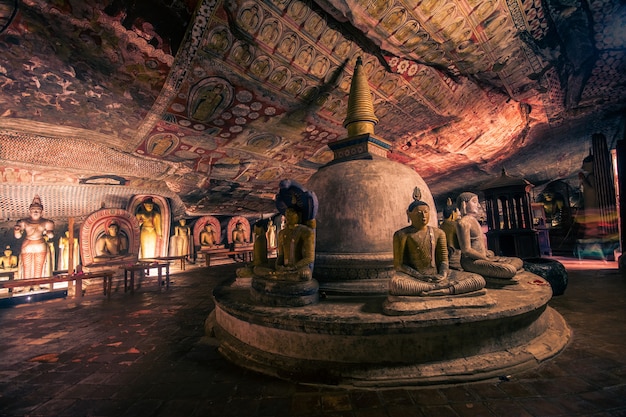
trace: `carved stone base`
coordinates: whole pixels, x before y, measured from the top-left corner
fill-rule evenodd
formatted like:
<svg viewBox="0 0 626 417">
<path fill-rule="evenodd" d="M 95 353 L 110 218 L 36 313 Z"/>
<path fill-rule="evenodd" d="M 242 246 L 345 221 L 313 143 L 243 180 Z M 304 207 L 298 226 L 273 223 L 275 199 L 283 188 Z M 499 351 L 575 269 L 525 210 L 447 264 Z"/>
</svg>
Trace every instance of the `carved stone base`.
<svg viewBox="0 0 626 417">
<path fill-rule="evenodd" d="M 388 282 L 395 272 L 393 265 L 393 253 L 375 253 L 337 254 L 317 253 L 315 262 L 314 275 L 320 284 L 320 291 L 329 294 L 344 294 L 348 295 L 369 294 L 386 294 L 388 290 Z"/>
<path fill-rule="evenodd" d="M 514 278 L 510 279 L 504 279 L 489 277 L 484 277 L 486 284 L 486 288 L 494 289 L 503 288 L 514 286 L 518 285 L 519 281 L 518 282 L 518 277 L 520 273 L 518 273 Z"/>
<path fill-rule="evenodd" d="M 559 313 L 547 306 L 552 294 L 549 284 L 536 275 L 522 271 L 517 285 L 499 289 L 487 289 L 485 296 L 459 298 L 443 297 L 439 300 L 425 300 L 431 307 L 413 315 L 386 315 L 383 310 L 387 295 L 329 296 L 314 304 L 292 308 L 271 306 L 253 301 L 252 293 L 274 302 L 281 299 L 280 295 L 291 293 L 287 288 L 266 293 L 259 292 L 259 280 L 256 285 L 257 291 L 225 284 L 214 289 L 215 315 L 206 331 L 218 339 L 220 353 L 235 364 L 247 369 L 289 380 L 328 385 L 343 385 L 365 387 L 385 387 L 415 385 L 434 385 L 483 380 L 530 369 L 559 353 L 570 341 L 571 331 Z M 489 305 L 478 305 L 481 298 Z"/>
<path fill-rule="evenodd" d="M 409 315 L 416 314 L 438 310 L 451 310 L 471 308 L 484 308 L 493 307 L 496 302 L 493 298 L 488 295 L 486 290 L 480 290 L 472 293 L 450 296 L 430 296 L 426 297 L 414 296 L 394 296 L 390 295 L 383 303 L 383 312 L 388 315 Z"/>
<path fill-rule="evenodd" d="M 306 281 L 291 281 L 266 279 L 255 276 L 252 280 L 250 293 L 253 300 L 258 303 L 269 306 L 284 307 L 295 307 L 304 306 L 317 303 L 319 299 L 318 291 L 319 285 L 317 281 L 313 279 Z"/>
</svg>

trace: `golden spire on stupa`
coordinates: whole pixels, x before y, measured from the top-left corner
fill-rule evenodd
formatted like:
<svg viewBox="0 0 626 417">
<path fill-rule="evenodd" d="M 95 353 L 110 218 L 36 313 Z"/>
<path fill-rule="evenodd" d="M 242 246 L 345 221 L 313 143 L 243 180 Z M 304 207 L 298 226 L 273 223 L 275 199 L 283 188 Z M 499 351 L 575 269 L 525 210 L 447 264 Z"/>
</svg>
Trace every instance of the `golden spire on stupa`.
<svg viewBox="0 0 626 417">
<path fill-rule="evenodd" d="M 375 157 L 387 158 L 387 154 L 391 148 L 391 143 L 374 135 L 374 127 L 379 121 L 374 112 L 373 101 L 368 82 L 362 68 L 362 61 L 359 56 L 355 66 L 349 95 L 347 115 L 343 125 L 347 130 L 347 137 L 337 141 L 329 143 L 328 147 L 334 152 L 334 159 L 329 164 L 358 159 L 371 159 Z"/>
<path fill-rule="evenodd" d="M 364 134 L 374 134 L 374 127 L 379 120 L 374 113 L 373 101 L 366 76 L 363 71 L 361 57 L 358 57 L 352 78 L 348 104 L 347 115 L 343 125 L 348 131 L 348 137 L 352 137 Z"/>
</svg>

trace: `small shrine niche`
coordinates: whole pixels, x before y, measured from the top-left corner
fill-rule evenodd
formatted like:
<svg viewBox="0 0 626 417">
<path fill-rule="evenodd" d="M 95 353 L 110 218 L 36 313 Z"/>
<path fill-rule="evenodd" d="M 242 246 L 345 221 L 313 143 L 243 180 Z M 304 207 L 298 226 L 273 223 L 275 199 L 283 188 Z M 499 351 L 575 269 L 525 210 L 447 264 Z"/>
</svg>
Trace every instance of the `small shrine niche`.
<svg viewBox="0 0 626 417">
<path fill-rule="evenodd" d="M 113 263 L 136 263 L 139 250 L 139 225 L 134 215 L 126 210 L 120 209 L 101 209 L 89 215 L 83 224 L 80 230 L 80 250 L 83 266 L 88 269 Z M 117 225 L 117 235 L 126 242 L 126 248 L 120 250 L 117 255 L 111 254 L 107 255 L 103 254 L 102 244 L 103 240 L 109 232 L 109 227 L 114 224 Z"/>
<path fill-rule="evenodd" d="M 221 227 L 220 222 L 215 216 L 204 216 L 199 218 L 194 225 L 193 232 L 193 240 L 195 248 L 199 251 L 205 249 L 215 248 L 221 245 Z"/>
<path fill-rule="evenodd" d="M 138 255 L 140 259 L 148 259 L 168 256 L 168 251 L 171 222 L 171 211 L 167 199 L 161 196 L 145 195 L 136 195 L 130 201 L 128 207 L 128 211 L 134 215 L 138 221 L 140 226 L 140 247 Z M 147 209 L 147 205 L 152 206 Z"/>
<path fill-rule="evenodd" d="M 230 247 L 233 247 L 239 245 L 251 245 L 251 228 L 249 222 L 245 217 L 241 216 L 233 216 L 229 221 L 227 227 L 227 240 Z"/>
<path fill-rule="evenodd" d="M 538 257 L 540 253 L 537 232 L 533 226 L 533 219 L 529 192 L 533 185 L 529 182 L 522 178 L 509 177 L 503 168 L 501 176 L 483 185 L 482 190 L 485 197 L 487 222 L 489 230 L 487 234 L 488 247 L 497 255 L 525 258 Z"/>
</svg>

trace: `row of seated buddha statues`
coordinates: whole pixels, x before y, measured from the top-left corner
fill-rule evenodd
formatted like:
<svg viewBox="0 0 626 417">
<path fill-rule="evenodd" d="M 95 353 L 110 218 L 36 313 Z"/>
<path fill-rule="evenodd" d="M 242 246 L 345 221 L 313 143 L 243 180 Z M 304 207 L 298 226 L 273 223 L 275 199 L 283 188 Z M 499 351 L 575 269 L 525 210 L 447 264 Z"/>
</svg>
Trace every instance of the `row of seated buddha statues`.
<svg viewBox="0 0 626 417">
<path fill-rule="evenodd" d="M 413 194 L 414 200 L 406 211 L 411 224 L 395 232 L 393 238 L 394 274 L 389 283 L 389 296 L 384 310 L 390 314 L 398 314 L 391 305 L 400 297 L 404 303 L 408 297 L 418 302 L 428 297 L 446 296 L 485 295 L 484 287 L 516 284 L 515 276 L 522 270 L 523 262 L 520 258 L 497 256 L 487 249 L 485 236 L 478 220 L 481 207 L 476 194 L 468 192 L 462 193 L 457 200 L 457 208 L 451 211 L 459 214 L 458 219 L 449 214 L 447 224 L 440 228 L 430 226 L 431 207 L 422 200 L 420 191 L 417 187 Z M 315 257 L 315 218 L 316 198 L 295 182 L 283 181 L 276 197 L 277 206 L 286 219 L 286 227 L 278 233 L 277 259 L 267 260 L 265 223 L 259 221 L 255 228 L 254 261 L 246 267 L 237 269 L 238 279 L 251 278 L 251 289 L 253 298 L 261 303 L 278 306 L 295 306 L 306 305 L 317 301 L 311 290 L 319 287 L 312 274 Z M 449 251 L 458 256 L 458 264 L 450 268 Z M 443 231 L 451 226 L 451 230 Z"/>
<path fill-rule="evenodd" d="M 136 261 L 139 257 L 148 258 L 163 256 L 167 247 L 167 239 L 163 238 L 169 234 L 169 207 L 166 198 L 140 195 L 132 198 L 127 209 L 101 209 L 91 214 L 79 228 L 80 239 L 67 231 L 58 239 L 57 248 L 54 244 L 55 222 L 42 216 L 44 207 L 39 196 L 35 196 L 28 210 L 28 216 L 17 221 L 14 227 L 14 238 L 22 241 L 18 256 L 14 255 L 10 246 L 5 246 L 5 255 L 0 262 L 0 269 L 17 269 L 17 279 L 52 277 L 53 273 L 78 270 L 80 266 L 102 265 L 113 261 L 118 262 Z"/>
<path fill-rule="evenodd" d="M 249 221 L 243 216 L 235 216 L 230 218 L 227 223 L 224 237 L 222 237 L 222 227 L 220 222 L 215 216 L 205 216 L 198 219 L 194 225 L 193 234 L 194 245 L 200 251 L 209 251 L 215 249 L 233 249 L 252 246 L 252 239 L 250 225 Z"/>
<path fill-rule="evenodd" d="M 477 195 L 470 192 L 461 193 L 457 199 L 457 208 L 448 206 L 444 212 L 445 219 L 439 228 L 429 226 L 430 208 L 427 203 L 419 200 L 419 190 L 415 189 L 414 202 L 409 205 L 407 212 L 411 225 L 395 232 L 393 238 L 394 273 L 389 284 L 389 294 L 383 305 L 383 313 L 390 315 L 417 314 L 425 308 L 436 308 L 435 305 L 451 307 L 469 306 L 476 307 L 490 307 L 494 302 L 488 295 L 484 288 L 501 288 L 505 286 L 517 284 L 516 276 L 523 269 L 523 261 L 515 257 L 496 256 L 493 252 L 487 249 L 486 240 L 478 219 L 481 207 Z M 428 307 L 423 304 L 424 300 L 433 300 Z"/>
<path fill-rule="evenodd" d="M 416 198 L 407 210 L 411 225 L 396 232 L 393 239 L 394 266 L 396 273 L 390 283 L 390 295 L 416 296 L 453 295 L 470 293 L 481 290 L 489 283 L 498 286 L 517 283 L 514 278 L 523 266 L 523 261 L 515 257 L 496 256 L 493 252 L 487 249 L 486 240 L 478 219 L 481 207 L 476 194 L 469 192 L 459 194 L 456 210 L 447 206 L 446 217 L 440 228 L 429 227 L 430 209 L 428 204 Z M 452 260 L 453 268 L 449 267 Z"/>
</svg>

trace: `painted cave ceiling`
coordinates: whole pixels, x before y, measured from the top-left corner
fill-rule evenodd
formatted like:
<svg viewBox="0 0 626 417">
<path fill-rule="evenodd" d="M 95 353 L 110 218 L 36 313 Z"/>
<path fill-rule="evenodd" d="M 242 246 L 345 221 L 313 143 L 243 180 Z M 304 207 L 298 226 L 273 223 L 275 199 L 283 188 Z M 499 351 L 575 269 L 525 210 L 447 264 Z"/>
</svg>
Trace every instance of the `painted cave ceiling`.
<svg viewBox="0 0 626 417">
<path fill-rule="evenodd" d="M 333 156 L 327 145 L 346 136 L 345 119 L 351 77 L 357 56 L 363 60 L 379 121 L 374 134 L 393 143 L 388 158 L 412 167 L 425 179 L 438 204 L 459 191 L 472 190 L 499 175 L 501 169 L 540 185 L 557 178 L 574 183 L 595 132 L 604 133 L 610 149 L 623 137 L 626 96 L 626 2 L 618 0 L 263 0 L 55 0 L 0 0 L 0 185 L 57 191 L 62 187 L 126 187 L 136 193 L 158 193 L 176 200 L 178 215 L 274 212 L 272 198 L 281 179 L 290 177 L 306 185 L 307 179 Z M 59 197 L 68 208 L 80 198 Z M 83 214 L 77 206 L 67 212 Z"/>
</svg>

